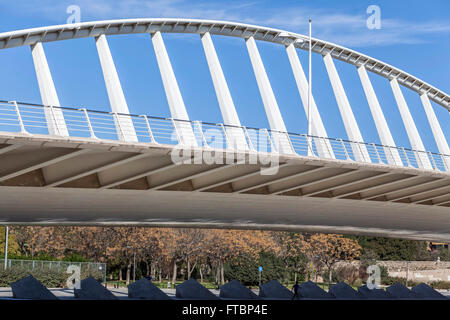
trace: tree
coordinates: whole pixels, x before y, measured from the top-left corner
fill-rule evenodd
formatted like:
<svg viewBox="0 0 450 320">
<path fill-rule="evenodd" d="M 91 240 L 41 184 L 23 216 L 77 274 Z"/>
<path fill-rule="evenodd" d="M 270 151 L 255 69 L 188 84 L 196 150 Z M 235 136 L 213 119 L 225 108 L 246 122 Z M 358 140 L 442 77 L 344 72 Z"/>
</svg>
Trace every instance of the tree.
<svg viewBox="0 0 450 320">
<path fill-rule="evenodd" d="M 225 284 L 224 269 L 224 262 L 235 258 L 239 256 L 244 256 L 250 259 L 257 259 L 261 251 L 265 251 L 277 253 L 279 252 L 279 248 L 273 237 L 271 232 L 263 231 L 221 230 L 208 230 L 208 236 L 205 242 L 207 246 L 207 254 L 216 266 L 217 268 L 216 282 L 219 284 Z"/>
<path fill-rule="evenodd" d="M 304 246 L 305 254 L 311 258 L 311 260 L 317 260 L 322 263 L 327 267 L 329 279 L 329 283 L 331 286 L 332 278 L 332 268 L 338 261 L 347 260 L 347 261 L 352 260 L 360 256 L 360 252 L 361 248 L 357 241 L 352 239 L 346 238 L 341 235 L 329 234 L 312 234 L 307 237 Z"/>
<path fill-rule="evenodd" d="M 202 229 L 183 228 L 179 229 L 175 229 L 174 232 L 177 239 L 178 248 L 181 259 L 186 262 L 187 278 L 190 279 L 192 273 L 198 262 L 203 256 L 207 252 L 204 249 L 204 241 L 207 237 L 206 230 Z"/>
<path fill-rule="evenodd" d="M 10 230 L 8 238 L 8 254 L 11 255 L 16 255 L 20 254 L 20 248 L 15 236 L 10 227 Z M 3 255 L 5 254 L 5 247 L 6 231 L 6 227 L 0 227 L 0 254 Z"/>
<path fill-rule="evenodd" d="M 161 235 L 165 230 L 158 228 L 140 228 L 139 232 L 143 233 L 142 234 L 142 240 L 139 244 L 138 251 L 138 259 L 143 261 L 146 266 L 146 275 L 148 276 L 151 274 L 154 279 L 156 276 L 156 270 L 157 266 L 162 264 L 164 257 L 163 249 L 161 243 Z"/>
<path fill-rule="evenodd" d="M 360 244 L 364 252 L 371 250 L 378 256 L 380 260 L 385 261 L 389 260 L 393 261 L 408 260 L 406 261 L 415 260 L 433 260 L 427 249 L 427 243 L 424 241 L 411 240 L 376 237 L 356 236 L 352 236 L 348 237 L 357 240 Z"/>
<path fill-rule="evenodd" d="M 274 232 L 273 235 L 275 242 L 277 243 L 278 249 L 277 251 L 284 262 L 287 270 L 292 270 L 294 273 L 294 281 L 297 281 L 299 273 L 303 271 L 306 267 L 306 258 L 304 254 L 304 246 L 305 240 L 303 235 L 299 233 L 285 232 Z"/>
<path fill-rule="evenodd" d="M 30 253 L 33 258 L 36 253 L 45 254 L 54 257 L 59 258 L 63 257 L 66 247 L 68 237 L 67 230 L 68 227 L 27 227 L 15 226 L 11 228 L 11 233 L 13 233 L 16 238 L 22 253 Z"/>
</svg>

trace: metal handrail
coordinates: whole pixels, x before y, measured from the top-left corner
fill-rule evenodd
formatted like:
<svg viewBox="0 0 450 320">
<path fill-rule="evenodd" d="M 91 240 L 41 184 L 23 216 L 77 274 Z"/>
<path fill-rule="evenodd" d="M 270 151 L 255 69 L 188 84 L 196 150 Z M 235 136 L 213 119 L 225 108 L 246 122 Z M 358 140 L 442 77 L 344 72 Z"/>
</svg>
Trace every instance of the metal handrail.
<svg viewBox="0 0 450 320">
<path fill-rule="evenodd" d="M 404 166 L 425 168 L 422 162 L 422 157 L 430 158 L 431 170 L 450 171 L 448 164 L 450 156 L 437 153 L 356 141 L 272 130 L 248 127 L 152 116 L 116 113 L 112 112 L 90 110 L 83 108 L 73 108 L 32 104 L 0 100 L 0 108 L 12 114 L 0 115 L 0 131 L 17 132 L 28 134 L 49 134 L 48 121 L 55 126 L 56 134 L 67 131 L 70 136 L 76 136 L 107 140 L 119 140 L 124 139 L 134 134 L 139 142 L 149 142 L 159 144 L 178 144 L 183 145 L 183 138 L 177 127 L 182 123 L 188 124 L 193 128 L 198 127 L 202 146 L 208 148 L 236 150 L 231 142 L 241 138 L 249 141 L 242 141 L 249 146 L 252 151 L 267 152 L 268 148 L 274 153 L 279 153 L 272 140 L 278 135 L 284 136 L 294 152 L 299 155 L 355 161 L 357 156 L 351 145 L 358 145 L 361 156 L 368 162 L 390 165 L 393 158 L 392 149 L 396 149 L 406 159 L 395 166 Z M 206 137 L 209 130 L 214 130 L 214 146 L 209 145 Z M 122 126 L 120 122 L 121 116 L 126 116 L 132 125 Z M 244 131 L 244 135 L 235 136 L 230 128 L 238 128 Z M 326 154 L 319 155 L 320 143 L 324 143 L 328 151 Z M 31 112 L 37 116 L 26 116 Z M 364 144 L 367 153 L 361 149 Z M 54 111 L 59 110 L 57 118 Z M 216 136 L 219 128 L 220 135 Z M 48 120 L 49 115 L 54 118 Z M 252 131 L 251 137 L 248 130 Z M 256 139 L 256 144 L 252 140 Z M 49 108 L 48 112 L 44 111 Z"/>
</svg>

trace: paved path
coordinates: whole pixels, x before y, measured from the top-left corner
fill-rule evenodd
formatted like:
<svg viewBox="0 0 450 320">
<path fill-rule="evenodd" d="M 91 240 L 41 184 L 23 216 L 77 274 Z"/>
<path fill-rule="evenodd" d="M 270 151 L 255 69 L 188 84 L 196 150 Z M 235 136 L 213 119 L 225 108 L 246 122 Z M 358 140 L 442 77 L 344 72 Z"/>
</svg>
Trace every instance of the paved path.
<svg viewBox="0 0 450 320">
<path fill-rule="evenodd" d="M 56 288 L 48 288 L 54 295 L 60 299 L 74 299 L 73 290 L 68 289 Z M 128 292 L 127 288 L 123 287 L 117 288 L 113 288 L 109 287 L 108 289 L 117 297 L 120 299 L 128 299 Z M 12 292 L 10 287 L 0 287 L 0 300 L 5 299 L 12 299 Z M 162 291 L 172 298 L 175 298 L 175 289 L 162 289 Z M 437 290 L 441 293 L 450 299 L 450 290 Z M 210 289 L 211 292 L 217 296 L 219 296 L 219 290 L 215 289 Z M 258 290 L 251 290 L 256 294 L 258 295 Z"/>
<path fill-rule="evenodd" d="M 74 299 L 73 290 L 68 289 L 56 288 L 49 288 L 50 291 L 57 297 L 61 299 Z M 128 299 L 128 291 L 126 287 L 115 288 L 107 287 L 114 295 L 120 299 Z M 13 295 L 12 296 L 12 291 L 10 287 L 0 287 L 0 299 L 12 299 Z M 162 291 L 172 298 L 175 298 L 175 289 L 162 289 Z M 218 296 L 219 296 L 219 290 L 213 289 L 212 288 L 211 292 Z"/>
</svg>

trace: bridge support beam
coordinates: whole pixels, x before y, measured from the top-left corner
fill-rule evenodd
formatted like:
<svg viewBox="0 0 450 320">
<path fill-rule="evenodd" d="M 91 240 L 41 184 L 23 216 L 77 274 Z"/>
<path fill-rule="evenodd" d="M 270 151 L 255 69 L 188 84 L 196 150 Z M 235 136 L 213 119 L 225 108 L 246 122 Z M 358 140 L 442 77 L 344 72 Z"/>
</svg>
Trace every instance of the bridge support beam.
<svg viewBox="0 0 450 320">
<path fill-rule="evenodd" d="M 164 44 L 160 30 L 151 35 L 153 45 L 163 83 L 171 114 L 174 119 L 174 128 L 177 132 L 179 143 L 186 146 L 197 146 L 197 142 L 195 138 L 182 96 L 177 83 L 167 51 Z"/>
<path fill-rule="evenodd" d="M 256 44 L 256 43 L 253 37 L 246 38 L 246 44 L 248 51 L 255 76 L 265 109 L 266 113 L 272 132 L 272 136 L 278 152 L 288 154 L 293 154 L 294 152 L 282 117 L 275 97 Z"/>
<path fill-rule="evenodd" d="M 323 57 L 327 71 L 342 118 L 349 139 L 355 142 L 351 144 L 354 156 L 356 161 L 371 162 L 371 160 L 357 123 L 353 113 L 349 102 L 341 81 L 330 53 L 328 53 Z"/>
<path fill-rule="evenodd" d="M 240 150 L 247 150 L 248 147 L 244 133 L 241 127 L 241 124 L 238 116 L 223 72 L 209 32 L 205 32 L 201 37 L 202 43 L 216 94 L 223 118 L 225 124 L 234 127 L 227 127 L 226 129 L 229 142 L 230 140 L 231 147 Z"/>
<path fill-rule="evenodd" d="M 379 135 L 381 143 L 386 146 L 395 147 L 393 148 L 385 147 L 384 150 L 388 163 L 392 165 L 403 166 L 402 162 L 391 133 L 384 115 L 371 82 L 367 73 L 365 66 L 361 66 L 357 68 L 357 69 L 365 94 Z"/>
<path fill-rule="evenodd" d="M 420 97 L 428 119 L 431 128 L 438 148 L 440 153 L 444 155 L 442 160 L 447 171 L 450 171 L 450 149 L 443 132 L 429 99 L 428 95 L 425 93 L 420 96 Z"/>
<path fill-rule="evenodd" d="M 308 95 L 309 85 L 300 61 L 293 43 L 291 43 L 285 48 L 288 56 L 297 86 L 305 112 L 308 118 Z M 311 96 L 310 106 L 311 128 L 312 135 L 320 137 L 327 138 L 328 136 L 312 94 Z M 314 139 L 319 157 L 324 158 L 335 158 L 331 145 L 328 140 Z M 309 148 L 308 151 L 310 154 Z"/>
<path fill-rule="evenodd" d="M 412 149 L 416 150 L 415 155 L 417 161 L 418 167 L 428 169 L 432 169 L 432 166 L 426 152 L 422 141 L 407 104 L 400 87 L 396 78 L 389 81 L 398 107 L 410 142 Z"/>
<path fill-rule="evenodd" d="M 59 107 L 60 104 L 48 64 L 41 41 L 31 45 L 31 50 L 40 92 L 42 103 L 46 107 L 44 110 L 49 133 L 50 135 L 69 136 L 62 110 L 58 108 L 50 108 L 53 107 Z"/>
<path fill-rule="evenodd" d="M 99 58 L 101 65 L 105 83 L 112 112 L 118 115 L 114 119 L 118 136 L 120 140 L 132 142 L 136 142 L 138 141 L 131 117 L 123 114 L 130 114 L 126 101 L 115 66 L 106 37 L 103 33 L 95 39 Z"/>
</svg>

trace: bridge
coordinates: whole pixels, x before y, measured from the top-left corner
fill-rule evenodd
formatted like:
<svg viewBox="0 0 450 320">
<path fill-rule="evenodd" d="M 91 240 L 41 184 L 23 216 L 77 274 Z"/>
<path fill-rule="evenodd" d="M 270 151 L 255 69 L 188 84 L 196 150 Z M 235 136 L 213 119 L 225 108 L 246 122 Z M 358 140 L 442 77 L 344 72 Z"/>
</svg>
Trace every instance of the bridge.
<svg viewBox="0 0 450 320">
<path fill-rule="evenodd" d="M 12 101 L 0 101 L 0 222 L 4 224 L 57 225 L 69 224 L 88 225 L 132 225 L 253 228 L 261 229 L 344 233 L 433 240 L 450 241 L 450 152 L 447 141 L 431 102 L 450 111 L 450 96 L 437 88 L 393 66 L 339 45 L 313 38 L 310 45 L 307 36 L 282 30 L 231 22 L 185 19 L 134 19 L 89 22 L 0 33 L 0 50 L 21 46 L 30 46 L 42 101 L 41 105 Z M 42 43 L 92 37 L 95 41 L 111 108 L 110 112 L 65 107 L 60 105 Z M 171 114 L 170 118 L 155 117 L 150 114 L 138 115 L 130 113 L 107 41 L 107 36 L 147 33 L 152 42 Z M 211 123 L 190 120 L 161 34 L 166 33 L 199 33 L 224 123 Z M 251 128 L 241 124 L 214 46 L 211 34 L 242 38 L 246 45 L 270 128 Z M 303 106 L 311 124 L 308 134 L 288 133 L 258 49 L 257 41 L 268 41 L 285 47 Z M 347 138 L 332 138 L 328 136 L 298 56 L 298 50 L 309 50 L 322 56 L 346 131 Z M 334 60 L 344 61 L 357 69 L 381 143 L 364 142 Z M 411 146 L 410 150 L 396 145 L 367 71 L 389 80 Z M 426 150 L 403 94 L 405 88 L 419 95 L 439 151 L 435 153 Z"/>
</svg>

